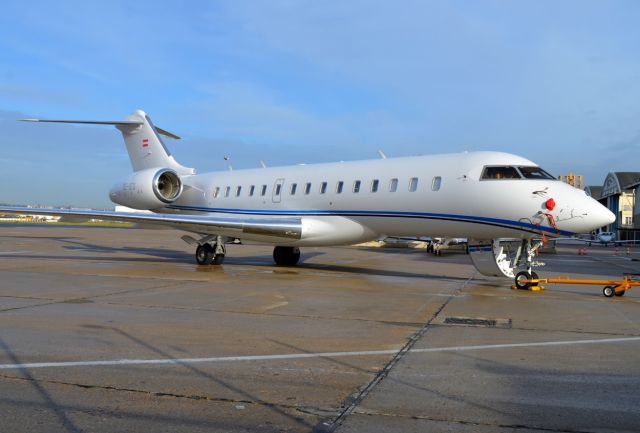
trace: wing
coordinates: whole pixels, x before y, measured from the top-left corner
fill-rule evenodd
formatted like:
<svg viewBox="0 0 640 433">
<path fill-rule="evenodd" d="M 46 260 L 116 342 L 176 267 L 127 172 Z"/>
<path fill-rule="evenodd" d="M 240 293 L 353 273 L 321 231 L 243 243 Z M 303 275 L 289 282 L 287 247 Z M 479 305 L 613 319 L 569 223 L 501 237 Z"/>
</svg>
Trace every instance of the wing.
<svg viewBox="0 0 640 433">
<path fill-rule="evenodd" d="M 0 207 L 0 214 L 37 215 L 43 215 L 60 216 L 66 220 L 77 221 L 81 220 L 86 221 L 92 219 L 111 221 L 139 223 L 179 229 L 200 234 L 211 234 L 249 239 L 260 240 L 276 238 L 300 240 L 302 232 L 302 224 L 300 219 L 283 219 L 279 218 L 265 219 L 222 217 L 202 215 L 134 213 L 105 211 L 54 209 L 15 207 Z"/>
</svg>

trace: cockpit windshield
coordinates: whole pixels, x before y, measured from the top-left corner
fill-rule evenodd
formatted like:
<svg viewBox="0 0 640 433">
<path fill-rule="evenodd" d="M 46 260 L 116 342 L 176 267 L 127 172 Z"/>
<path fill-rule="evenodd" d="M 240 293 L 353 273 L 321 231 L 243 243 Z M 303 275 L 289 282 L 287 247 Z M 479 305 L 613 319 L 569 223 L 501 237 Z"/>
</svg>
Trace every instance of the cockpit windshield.
<svg viewBox="0 0 640 433">
<path fill-rule="evenodd" d="M 517 170 L 513 167 L 507 166 L 489 166 L 484 168 L 481 178 L 481 180 L 490 180 L 513 179 L 520 179 L 521 177 Z"/>
<path fill-rule="evenodd" d="M 555 177 L 539 167 L 532 166 L 534 167 L 518 167 L 518 169 L 526 179 L 555 179 Z"/>
<path fill-rule="evenodd" d="M 481 180 L 495 180 L 518 179 L 556 179 L 552 175 L 539 167 L 535 166 L 520 166 L 516 167 L 510 166 L 485 166 L 481 176 Z"/>
</svg>

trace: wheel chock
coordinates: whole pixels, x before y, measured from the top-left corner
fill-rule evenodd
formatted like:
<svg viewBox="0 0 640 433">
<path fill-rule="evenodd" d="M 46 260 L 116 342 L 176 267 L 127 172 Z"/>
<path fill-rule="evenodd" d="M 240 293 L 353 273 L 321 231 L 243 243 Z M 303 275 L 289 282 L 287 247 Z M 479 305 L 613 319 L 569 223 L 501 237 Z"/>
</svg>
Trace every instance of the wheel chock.
<svg viewBox="0 0 640 433">
<path fill-rule="evenodd" d="M 538 292 L 544 290 L 545 287 L 541 285 L 537 285 L 535 286 L 528 286 L 527 288 L 519 289 L 521 290 L 525 290 L 534 292 Z M 511 289 L 514 290 L 519 290 L 517 286 L 515 285 L 511 285 Z"/>
</svg>

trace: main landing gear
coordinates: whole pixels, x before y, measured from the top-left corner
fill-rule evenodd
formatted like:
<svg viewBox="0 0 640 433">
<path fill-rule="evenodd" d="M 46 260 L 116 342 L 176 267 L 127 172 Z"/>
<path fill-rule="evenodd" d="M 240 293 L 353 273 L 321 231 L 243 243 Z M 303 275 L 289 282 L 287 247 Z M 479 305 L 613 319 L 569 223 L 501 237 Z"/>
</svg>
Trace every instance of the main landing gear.
<svg viewBox="0 0 640 433">
<path fill-rule="evenodd" d="M 196 262 L 200 265 L 221 265 L 224 261 L 226 255 L 225 240 L 227 239 L 220 236 L 208 236 L 198 241 L 190 237 L 186 236 L 182 239 L 191 244 L 197 244 L 195 256 Z M 273 258 L 277 266 L 295 266 L 299 262 L 301 254 L 298 247 L 294 247 L 276 246 L 273 251 Z"/>
<path fill-rule="evenodd" d="M 202 243 L 197 246 L 195 256 L 196 260 L 199 265 L 221 265 L 224 261 L 226 250 L 223 238 L 221 236 L 217 236 L 214 242 L 209 241 Z"/>
<path fill-rule="evenodd" d="M 273 258 L 277 266 L 295 266 L 299 262 L 300 256 L 300 251 L 298 247 L 293 247 L 275 246 L 273 253 Z"/>
</svg>

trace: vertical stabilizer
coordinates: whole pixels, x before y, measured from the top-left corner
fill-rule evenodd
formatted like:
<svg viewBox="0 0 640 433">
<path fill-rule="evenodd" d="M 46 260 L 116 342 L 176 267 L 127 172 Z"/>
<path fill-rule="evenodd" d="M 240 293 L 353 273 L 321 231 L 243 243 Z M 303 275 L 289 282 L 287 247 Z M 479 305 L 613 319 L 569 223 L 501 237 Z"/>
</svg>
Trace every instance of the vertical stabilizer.
<svg viewBox="0 0 640 433">
<path fill-rule="evenodd" d="M 195 174 L 195 170 L 181 165 L 175 160 L 162 140 L 160 135 L 175 139 L 181 138 L 176 135 L 155 126 L 144 111 L 138 110 L 133 113 L 123 120 L 115 121 L 80 120 L 22 119 L 23 121 L 36 122 L 112 125 L 121 131 L 123 136 L 133 169 L 135 172 L 151 168 L 171 168 L 179 174 Z"/>
<path fill-rule="evenodd" d="M 131 122 L 118 124 L 116 126 L 122 133 L 134 172 L 150 168 L 159 167 L 164 167 L 171 168 L 182 174 L 192 173 L 193 170 L 182 166 L 176 162 L 160 136 L 161 133 L 172 138 L 180 138 L 174 135 L 154 126 L 150 118 L 144 111 L 139 110 L 129 115 L 125 120 Z"/>
</svg>

